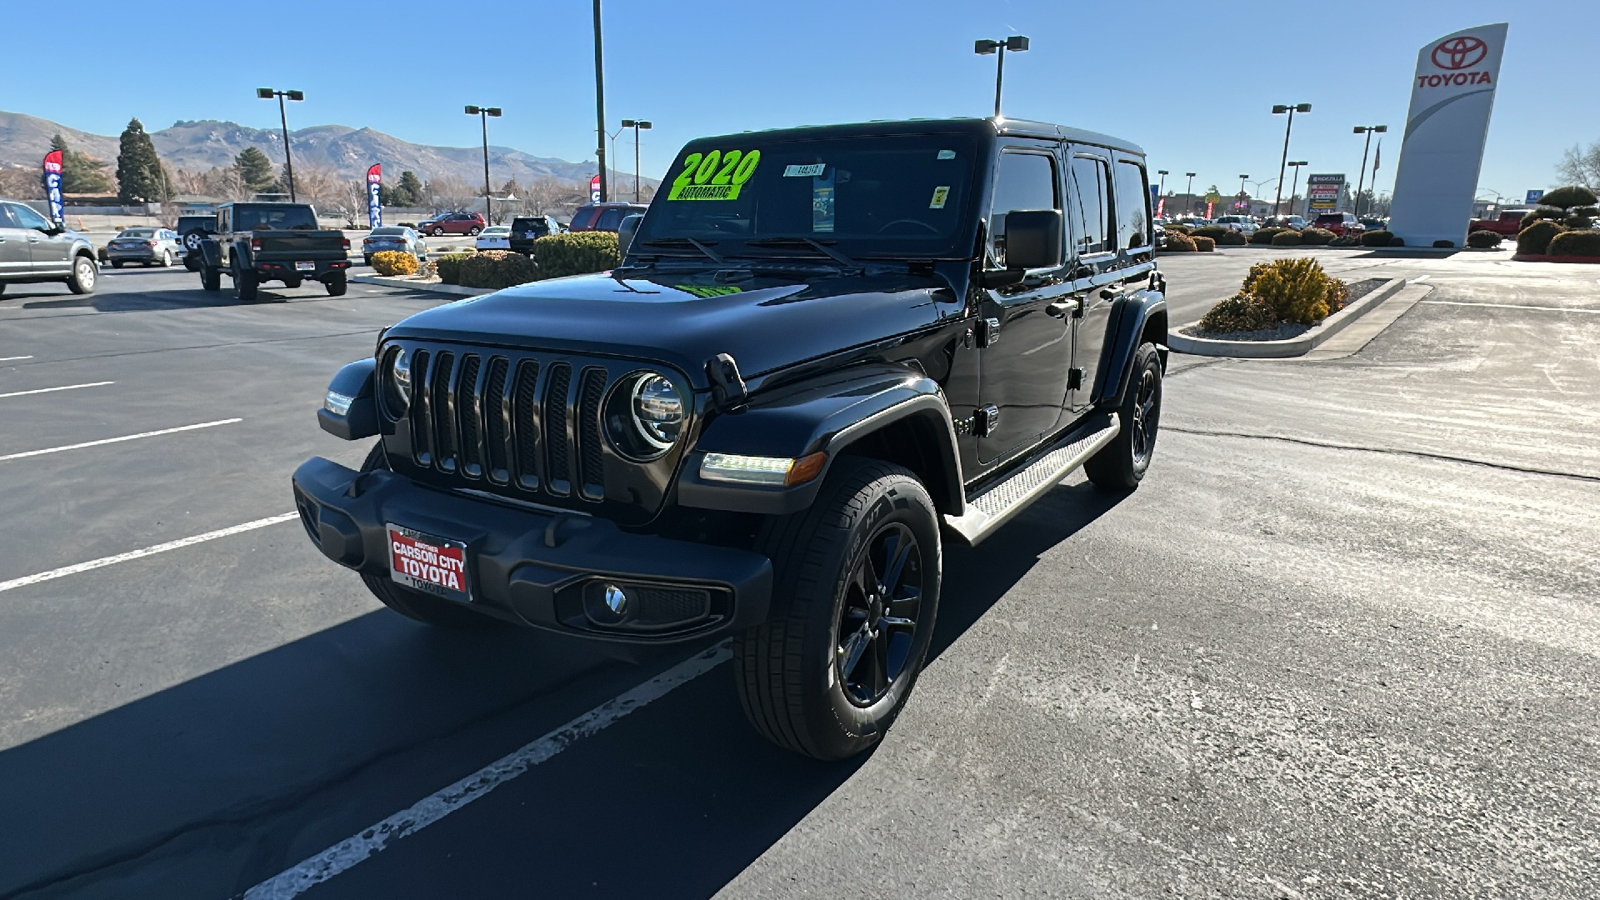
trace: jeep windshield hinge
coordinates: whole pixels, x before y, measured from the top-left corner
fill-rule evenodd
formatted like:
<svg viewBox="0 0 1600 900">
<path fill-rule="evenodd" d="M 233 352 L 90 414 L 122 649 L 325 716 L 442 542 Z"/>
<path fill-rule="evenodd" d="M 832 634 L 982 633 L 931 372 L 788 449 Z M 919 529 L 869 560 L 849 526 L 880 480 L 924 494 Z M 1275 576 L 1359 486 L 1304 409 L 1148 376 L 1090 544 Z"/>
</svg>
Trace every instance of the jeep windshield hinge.
<svg viewBox="0 0 1600 900">
<path fill-rule="evenodd" d="M 980 318 L 974 325 L 977 346 L 983 348 L 991 346 L 997 342 L 1000 328 L 1000 321 L 997 317 Z"/>
<path fill-rule="evenodd" d="M 714 402 L 720 410 L 732 412 L 742 408 L 748 396 L 747 387 L 740 374 L 736 363 L 732 356 L 726 353 L 720 353 L 706 362 L 707 375 L 712 385 Z"/>
<path fill-rule="evenodd" d="M 990 404 L 977 410 L 974 415 L 972 431 L 976 437 L 986 437 L 992 434 L 997 426 L 1000 414 L 1000 409 L 996 405 Z"/>
</svg>

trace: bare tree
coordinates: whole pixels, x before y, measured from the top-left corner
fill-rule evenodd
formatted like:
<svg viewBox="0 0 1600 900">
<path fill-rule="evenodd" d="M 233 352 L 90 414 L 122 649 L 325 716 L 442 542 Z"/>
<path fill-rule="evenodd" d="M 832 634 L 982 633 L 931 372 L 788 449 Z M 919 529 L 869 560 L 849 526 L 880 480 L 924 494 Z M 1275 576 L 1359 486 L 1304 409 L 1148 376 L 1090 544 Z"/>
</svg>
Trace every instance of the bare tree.
<svg viewBox="0 0 1600 900">
<path fill-rule="evenodd" d="M 543 215 L 551 211 L 558 203 L 566 189 L 562 182 L 549 175 L 535 179 L 529 186 L 526 193 L 526 208 L 534 215 Z"/>
<path fill-rule="evenodd" d="M 472 209 L 482 203 L 481 189 L 453 176 L 439 176 L 428 181 L 426 189 L 431 205 L 437 210 Z"/>
<path fill-rule="evenodd" d="M 1595 189 L 1600 189 L 1600 140 L 1585 148 L 1579 145 L 1567 149 L 1556 166 L 1557 174 L 1564 185 L 1581 185 Z"/>
<path fill-rule="evenodd" d="M 255 193 L 246 182 L 238 166 L 214 167 L 205 175 L 206 193 L 221 197 L 226 200 L 243 201 L 250 199 Z"/>
</svg>

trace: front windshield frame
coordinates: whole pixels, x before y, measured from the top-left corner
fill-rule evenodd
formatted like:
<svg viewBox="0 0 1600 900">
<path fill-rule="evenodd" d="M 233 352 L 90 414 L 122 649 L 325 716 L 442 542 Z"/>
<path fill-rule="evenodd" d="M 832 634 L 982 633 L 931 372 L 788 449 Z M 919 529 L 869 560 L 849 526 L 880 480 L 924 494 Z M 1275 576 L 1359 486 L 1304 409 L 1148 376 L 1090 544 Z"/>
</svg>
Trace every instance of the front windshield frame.
<svg viewBox="0 0 1600 900">
<path fill-rule="evenodd" d="M 912 131 L 893 133 L 833 131 L 801 136 L 755 133 L 694 140 L 681 149 L 634 237 L 629 255 L 704 258 L 698 251 L 681 247 L 687 237 L 713 247 L 720 256 L 731 258 L 828 258 L 803 242 L 813 239 L 855 260 L 907 260 L 970 259 L 979 217 L 974 213 L 986 192 L 985 176 L 989 147 L 979 136 L 964 132 Z M 688 172 L 686 165 L 695 153 L 703 160 L 714 150 L 762 151 L 760 167 L 749 180 L 772 194 L 774 180 L 793 177 L 811 185 L 811 209 L 802 202 L 783 209 L 785 227 L 764 229 L 757 224 L 761 211 L 751 204 L 727 210 L 733 214 L 720 222 L 732 232 L 699 225 L 675 214 L 679 203 L 707 206 L 727 201 L 671 200 L 674 183 Z M 877 178 L 861 178 L 862 194 L 885 187 L 882 164 L 890 156 L 904 155 L 908 161 L 926 152 L 928 167 L 917 171 L 913 185 L 887 185 L 894 207 L 865 203 L 854 216 L 857 232 L 838 208 L 838 200 L 849 195 L 839 189 L 859 173 Z M 890 234 L 865 230 L 876 224 L 887 227 L 924 210 L 945 210 L 948 197 L 948 213 L 923 217 L 930 222 L 921 226 L 933 231 L 941 218 L 949 223 L 947 229 L 923 236 L 907 225 Z M 820 175 L 792 175 L 820 163 L 825 166 Z M 772 239 L 793 240 L 794 246 L 760 245 Z M 744 199 L 754 198 L 747 188 L 739 192 Z M 948 164 L 948 172 L 936 168 Z"/>
</svg>

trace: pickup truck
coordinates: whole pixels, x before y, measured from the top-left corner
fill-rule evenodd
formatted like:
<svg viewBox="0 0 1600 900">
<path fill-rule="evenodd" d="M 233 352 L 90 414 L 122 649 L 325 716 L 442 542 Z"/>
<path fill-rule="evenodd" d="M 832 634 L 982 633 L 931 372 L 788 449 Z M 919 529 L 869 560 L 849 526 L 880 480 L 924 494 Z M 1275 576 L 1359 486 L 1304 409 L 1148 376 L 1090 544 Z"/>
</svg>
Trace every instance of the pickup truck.
<svg viewBox="0 0 1600 900">
<path fill-rule="evenodd" d="M 236 297 L 242 302 L 255 302 L 261 282 L 280 281 L 289 289 L 298 288 L 306 278 L 322 282 L 331 297 L 346 294 L 349 241 L 339 230 L 319 230 L 314 209 L 306 204 L 267 202 L 224 203 L 217 208 L 215 230 L 200 242 L 202 287 L 209 292 L 219 291 L 221 275 L 225 273 L 233 280 Z"/>
<path fill-rule="evenodd" d="M 1496 219 L 1473 219 L 1469 225 L 1469 233 L 1480 231 L 1492 231 L 1507 237 L 1516 237 L 1520 230 L 1522 220 L 1529 210 L 1523 209 L 1502 210 Z"/>
</svg>

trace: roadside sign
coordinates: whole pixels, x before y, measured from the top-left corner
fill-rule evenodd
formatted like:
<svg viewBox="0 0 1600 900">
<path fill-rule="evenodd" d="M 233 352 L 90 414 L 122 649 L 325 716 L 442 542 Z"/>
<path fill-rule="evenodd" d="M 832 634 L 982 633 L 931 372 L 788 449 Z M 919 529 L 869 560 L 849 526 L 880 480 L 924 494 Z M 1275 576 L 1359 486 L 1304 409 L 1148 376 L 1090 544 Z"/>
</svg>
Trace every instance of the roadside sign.
<svg viewBox="0 0 1600 900">
<path fill-rule="evenodd" d="M 601 202 L 600 176 L 597 174 L 591 178 L 590 185 L 590 203 L 596 203 Z"/>
<path fill-rule="evenodd" d="M 1527 190 L 1525 203 L 1529 205 L 1537 204 L 1542 198 L 1545 192 L 1542 190 Z"/>
<path fill-rule="evenodd" d="M 1309 209 L 1314 213 L 1339 211 L 1346 179 L 1344 174 L 1311 174 L 1308 179 L 1308 189 Z"/>
</svg>

